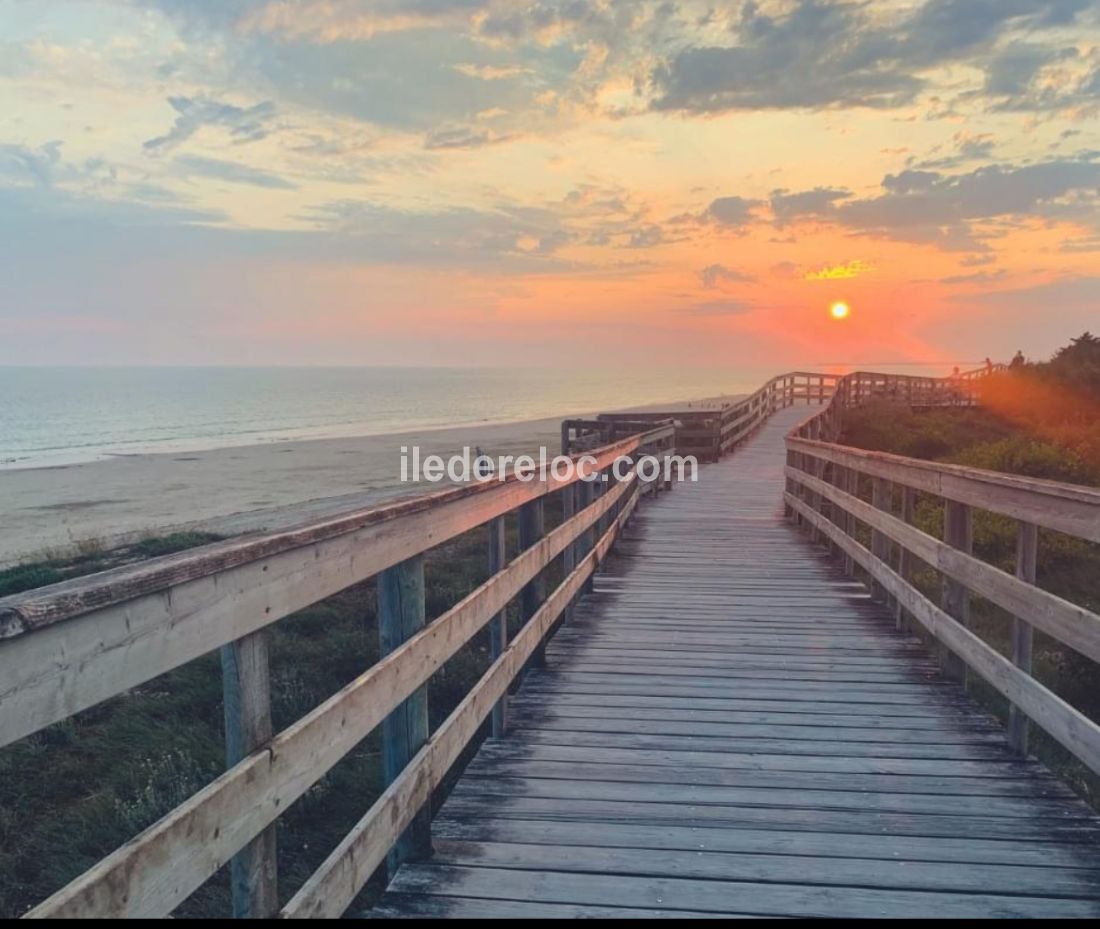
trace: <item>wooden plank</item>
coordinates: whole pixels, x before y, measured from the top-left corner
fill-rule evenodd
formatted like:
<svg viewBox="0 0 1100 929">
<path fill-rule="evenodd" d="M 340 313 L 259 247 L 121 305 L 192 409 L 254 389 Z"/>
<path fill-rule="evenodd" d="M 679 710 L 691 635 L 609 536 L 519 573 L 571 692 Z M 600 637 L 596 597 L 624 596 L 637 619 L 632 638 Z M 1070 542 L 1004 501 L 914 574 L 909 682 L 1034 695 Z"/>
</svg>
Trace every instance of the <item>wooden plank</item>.
<svg viewBox="0 0 1100 929">
<path fill-rule="evenodd" d="M 743 829 L 835 833 L 858 836 L 883 835 L 911 837 L 1040 842 L 1063 848 L 1078 847 L 1082 856 L 1095 856 L 1098 838 L 1097 829 L 1059 822 L 1047 825 L 1030 818 L 983 817 L 979 812 L 968 816 L 923 814 L 909 814 L 904 812 L 733 805 L 729 806 L 601 800 L 585 797 L 559 798 L 467 794 L 450 798 L 446 806 L 449 816 L 465 819 L 471 817 L 592 823 L 613 822 L 660 827 L 670 826 L 738 831 Z"/>
<path fill-rule="evenodd" d="M 701 719 L 680 714 L 658 714 L 658 718 L 647 718 L 641 714 L 605 713 L 596 708 L 589 714 L 559 712 L 556 708 L 517 709 L 514 717 L 516 726 L 521 729 L 536 728 L 545 731 L 564 729 L 575 732 L 614 732 L 622 734 L 705 736 L 736 738 L 779 739 L 785 742 L 820 741 L 823 736 L 849 742 L 903 743 L 910 745 L 931 744 L 978 744 L 1003 746 L 1005 736 L 991 722 L 973 726 L 945 721 L 935 729 L 896 727 L 888 723 L 872 726 L 846 726 L 833 716 L 809 715 L 792 722 L 740 722 L 724 719 Z"/>
<path fill-rule="evenodd" d="M 958 894 L 994 894 L 1043 898 L 1074 898 L 1100 902 L 1100 870 L 1064 870 L 1041 867 L 974 863 L 877 860 L 871 867 L 866 860 L 837 857 L 829 853 L 813 856 L 774 853 L 765 856 L 700 848 L 698 841 L 694 848 L 596 847 L 572 844 L 532 844 L 521 838 L 514 841 L 442 840 L 432 864 L 460 866 L 476 863 L 477 867 L 621 876 L 777 883 L 833 888 L 850 892 L 855 888 L 895 889 Z"/>
<path fill-rule="evenodd" d="M 746 761 L 746 756 L 725 753 L 663 754 L 651 757 L 640 751 L 605 749 L 585 752 L 558 746 L 533 746 L 520 743 L 481 752 L 466 770 L 479 776 L 534 777 L 557 777 L 565 779 L 697 784 L 802 790 L 806 788 L 861 792 L 940 794 L 971 797 L 978 796 L 1050 797 L 1076 801 L 1077 797 L 1066 786 L 1033 765 L 1004 765 L 1002 776 L 975 776 L 944 765 L 938 774 L 857 770 L 803 770 L 779 763 L 792 756 L 763 756 L 754 767 Z M 817 768 L 813 761 L 805 767 Z"/>
<path fill-rule="evenodd" d="M 1014 918 L 1039 916 L 1073 918 L 1095 917 L 1100 911 L 1097 901 L 1003 895 L 892 890 L 847 887 L 840 891 L 818 886 L 626 876 L 618 875 L 612 879 L 598 874 L 533 871 L 431 864 L 404 868 L 392 886 L 401 893 L 431 893 L 433 887 L 446 887 L 448 895 L 484 899 L 516 899 L 589 905 L 649 907 L 668 911 L 687 910 L 726 913 L 734 900 L 742 901 L 749 912 L 763 916 L 911 918 L 917 916 L 944 918 L 991 917 Z"/>
<path fill-rule="evenodd" d="M 971 745 L 943 744 L 939 745 L 871 743 L 824 739 L 820 741 L 786 741 L 743 737 L 729 739 L 713 736 L 707 737 L 582 731 L 578 729 L 568 730 L 528 730 L 523 736 L 532 743 L 598 747 L 640 748 L 656 750 L 697 750 L 797 754 L 854 758 L 885 758 L 936 759 L 957 761 L 976 760 L 1000 761 L 1015 758 L 1006 745 Z"/>
<path fill-rule="evenodd" d="M 456 798 L 473 796 L 514 797 L 631 803 L 677 805 L 687 808 L 706 807 L 751 807 L 768 810 L 786 809 L 823 811 L 847 810 L 869 813 L 944 816 L 965 816 L 973 814 L 976 805 L 973 799 L 965 796 L 835 791 L 810 788 L 800 789 L 751 788 L 654 782 L 604 781 L 590 779 L 481 777 L 474 775 L 464 777 L 456 784 L 451 795 Z M 1042 818 L 1047 826 L 1082 833 L 1093 838 L 1100 838 L 1100 829 L 1088 808 L 1078 801 L 1053 798 L 985 797 L 979 806 L 982 818 L 992 823 L 996 819 L 1007 820 L 1009 825 L 1033 813 Z"/>
<path fill-rule="evenodd" d="M 221 648 L 226 754 L 226 767 L 230 769 L 273 737 L 270 678 L 269 631 L 263 630 Z M 234 918 L 272 918 L 279 908 L 277 884 L 277 838 L 275 826 L 269 826 L 232 858 L 230 866 L 231 905 Z"/>
<path fill-rule="evenodd" d="M 447 661 L 519 592 L 525 584 L 595 520 L 615 498 L 613 494 L 547 535 L 539 545 L 518 556 L 511 564 L 430 625 L 282 733 L 137 837 L 33 910 L 35 916 L 165 916 L 224 865 L 228 859 L 263 830 Z M 634 481 L 623 482 L 615 493 L 630 493 Z"/>
<path fill-rule="evenodd" d="M 372 918 L 389 919 L 475 919 L 514 920 L 548 919 L 651 919 L 666 916 L 668 911 L 633 907 L 616 907 L 533 902 L 529 901 L 495 900 L 454 897 L 437 894 L 427 895 L 390 892 L 372 912 Z M 712 919 L 714 914 L 689 911 L 677 911 L 676 918 Z M 736 918 L 738 914 L 722 914 L 728 918 Z"/>
</svg>

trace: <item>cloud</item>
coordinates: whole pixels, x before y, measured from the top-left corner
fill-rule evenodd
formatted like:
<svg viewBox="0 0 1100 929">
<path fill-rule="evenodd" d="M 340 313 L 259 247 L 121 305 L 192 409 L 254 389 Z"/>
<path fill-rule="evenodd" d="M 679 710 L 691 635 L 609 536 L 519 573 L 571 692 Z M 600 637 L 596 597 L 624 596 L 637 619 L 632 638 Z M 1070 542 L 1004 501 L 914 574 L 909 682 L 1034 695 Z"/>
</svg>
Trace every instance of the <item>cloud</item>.
<svg viewBox="0 0 1100 929">
<path fill-rule="evenodd" d="M 944 146 L 936 146 L 929 157 L 923 160 L 911 159 L 909 163 L 915 168 L 939 170 L 958 167 L 971 162 L 988 161 L 992 155 L 995 147 L 995 140 L 992 134 L 984 133 L 974 134 L 963 131 L 955 134 L 952 140 L 952 147 L 948 154 L 938 154 L 943 151 Z"/>
<path fill-rule="evenodd" d="M 722 283 L 745 283 L 755 281 L 754 277 L 722 264 L 717 263 L 708 266 L 700 272 L 701 285 L 706 289 L 717 289 Z"/>
<path fill-rule="evenodd" d="M 928 171 L 907 171 L 885 177 L 881 196 L 847 201 L 837 206 L 833 215 L 839 223 L 859 231 L 911 240 L 966 241 L 972 237 L 974 224 L 1003 217 L 1039 217 L 1051 219 L 1080 219 L 1092 216 L 1100 189 L 1100 163 L 1092 158 L 1081 160 L 1056 160 L 1021 166 L 993 165 L 960 174 L 949 175 Z"/>
<path fill-rule="evenodd" d="M 832 213 L 836 202 L 851 197 L 851 192 L 842 188 L 819 188 L 795 193 L 785 190 L 774 191 L 771 195 L 769 203 L 775 223 L 782 227 L 795 220 L 803 220 L 815 217 L 825 217 Z"/>
<path fill-rule="evenodd" d="M 177 157 L 174 163 L 187 176 L 195 175 L 233 183 L 270 189 L 293 190 L 298 189 L 298 185 L 278 175 L 235 162 L 192 156 Z"/>
<path fill-rule="evenodd" d="M 751 312 L 754 308 L 750 303 L 731 299 L 725 299 L 697 303 L 689 306 L 681 311 L 682 315 L 707 318 L 740 316 Z"/>
<path fill-rule="evenodd" d="M 800 0 L 779 9 L 748 0 L 731 26 L 734 42 L 728 45 L 688 45 L 657 66 L 651 74 L 655 109 L 710 113 L 741 109 L 760 109 L 850 107 L 896 108 L 913 102 L 928 85 L 928 71 L 953 62 L 991 53 L 1000 38 L 1013 30 L 1035 31 L 1070 24 L 1084 11 L 1094 6 L 1093 0 L 929 0 L 911 9 L 890 14 L 868 3 Z"/>
<path fill-rule="evenodd" d="M 754 221 L 753 210 L 760 205 L 760 201 L 736 196 L 726 196 L 714 200 L 707 209 L 706 216 L 723 226 L 734 227 L 743 227 Z"/>
<path fill-rule="evenodd" d="M 1100 276 L 1090 275 L 1074 275 L 1060 278 L 1040 284 L 1008 290 L 959 295 L 955 299 L 969 303 L 1015 310 L 1033 311 L 1037 308 L 1056 307 L 1066 310 L 1100 312 Z"/>
<path fill-rule="evenodd" d="M 198 98 L 175 96 L 169 98 L 168 102 L 177 115 L 171 129 L 164 135 L 147 140 L 143 146 L 147 152 L 156 152 L 172 148 L 188 140 L 205 127 L 218 127 L 226 130 L 235 143 L 244 143 L 262 140 L 270 133 L 276 114 L 275 104 L 271 101 L 266 101 L 244 108 L 203 97 Z"/>
<path fill-rule="evenodd" d="M 35 148 L 14 144 L 0 144 L 0 175 L 24 182 L 29 181 L 41 187 L 47 187 L 52 184 L 61 161 L 62 142 L 55 140 Z"/>
<path fill-rule="evenodd" d="M 909 169 L 884 177 L 879 195 L 860 197 L 840 188 L 817 188 L 799 192 L 775 191 L 768 202 L 774 223 L 779 226 L 808 221 L 830 223 L 861 234 L 912 242 L 935 244 L 947 250 L 982 250 L 978 226 L 992 220 L 1041 218 L 1052 221 L 1066 220 L 1098 226 L 1097 204 L 1100 199 L 1100 153 L 1086 153 L 1076 157 L 1019 165 L 987 165 L 968 172 L 950 174 L 929 170 Z M 736 196 L 715 200 L 707 213 L 722 223 L 743 228 L 760 218 L 752 200 Z"/>
<path fill-rule="evenodd" d="M 429 150 L 466 149 L 482 148 L 506 143 L 514 140 L 517 136 L 513 134 L 498 134 L 482 128 L 458 127 L 434 130 L 425 138 L 424 147 Z"/>
<path fill-rule="evenodd" d="M 949 276 L 941 279 L 940 283 L 948 285 L 984 285 L 1001 281 L 1008 277 L 1008 273 L 1004 268 L 994 272 L 978 272 L 969 274 Z"/>
<path fill-rule="evenodd" d="M 483 80 L 501 80 L 519 76 L 530 73 L 530 69 L 516 65 L 509 65 L 501 66 L 486 64 L 460 63 L 452 66 L 458 73 Z"/>
<path fill-rule="evenodd" d="M 499 270 L 549 271 L 569 266 L 554 255 L 574 238 L 557 213 L 549 210 L 502 203 L 495 209 L 456 207 L 424 211 L 403 210 L 368 201 L 342 200 L 321 204 L 305 212 L 301 218 L 313 223 L 318 233 L 338 238 L 365 263 L 417 263 L 438 266 L 493 267 Z"/>
</svg>

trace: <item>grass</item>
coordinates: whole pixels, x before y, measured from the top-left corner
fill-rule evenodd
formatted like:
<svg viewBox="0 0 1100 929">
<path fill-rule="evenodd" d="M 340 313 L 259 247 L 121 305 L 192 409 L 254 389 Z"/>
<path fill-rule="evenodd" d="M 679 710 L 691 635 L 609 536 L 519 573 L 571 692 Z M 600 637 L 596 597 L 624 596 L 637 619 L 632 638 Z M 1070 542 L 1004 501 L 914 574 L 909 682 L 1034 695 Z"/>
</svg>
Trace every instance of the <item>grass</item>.
<svg viewBox="0 0 1100 929">
<path fill-rule="evenodd" d="M 0 917 L 16 917 L 79 875 L 210 782 L 224 770 L 221 674 L 218 656 L 213 653 L 0 751 Z M 375 587 L 373 581 L 354 586 L 271 626 L 273 714 L 277 731 L 299 719 L 379 659 Z M 280 897 L 287 899 L 308 877 L 382 792 L 379 736 L 374 732 L 310 789 L 278 821 Z M 49 559 L 0 573 L 4 592 L 14 593 L 79 575 L 216 541 L 216 536 L 188 533 L 144 540 L 121 550 L 63 560 Z M 487 534 L 481 528 L 433 550 L 424 558 L 428 618 L 437 617 L 487 579 Z M 483 632 L 434 675 L 428 688 L 432 730 L 448 716 L 490 664 L 488 636 Z M 183 917 L 217 917 L 229 914 L 228 876 L 225 868 L 176 911 Z M 356 904 L 365 909 L 382 886 L 377 875 Z M 552 500 L 547 505 L 547 530 L 560 522 L 560 510 Z M 509 552 L 516 550 L 515 527 L 509 526 Z M 560 577 L 560 563 L 551 567 L 550 585 Z M 508 620 L 515 629 L 519 619 L 512 607 Z"/>
<path fill-rule="evenodd" d="M 212 533 L 188 531 L 149 537 L 132 544 L 109 551 L 100 540 L 85 540 L 78 545 L 76 553 L 68 557 L 48 553 L 38 559 L 0 570 L 0 597 L 9 596 L 149 558 L 176 553 L 220 540 L 224 537 Z"/>
<path fill-rule="evenodd" d="M 858 447 L 1072 483 L 1100 486 L 1100 469 L 1089 456 L 1050 438 L 1044 431 L 1032 431 L 1018 419 L 979 409 L 948 409 L 917 412 L 884 401 L 846 411 L 840 442 Z M 1100 546 L 1048 530 L 1040 530 L 1036 585 L 1093 612 L 1100 612 Z M 1037 632 L 1034 640 L 1033 673 L 1036 679 L 1093 720 L 1100 721 L 1100 670 L 1095 663 L 1052 638 Z M 974 553 L 983 560 L 1011 574 L 1015 569 L 1016 521 L 1005 517 L 974 511 Z M 1100 779 L 1034 725 L 1031 750 L 1061 775 L 1089 802 L 1100 809 Z M 971 596 L 971 630 L 1005 656 L 1011 655 L 1012 616 L 980 597 Z M 919 529 L 943 539 L 943 503 L 938 497 L 919 494 L 915 520 Z M 976 697 L 1001 719 L 1008 719 L 1008 703 L 986 683 L 972 676 L 971 688 Z M 939 601 L 942 580 L 938 572 L 923 564 L 915 575 L 914 582 L 934 603 Z M 871 497 L 868 481 L 859 494 L 864 499 Z M 861 541 L 868 546 L 869 534 L 864 526 Z"/>
</svg>

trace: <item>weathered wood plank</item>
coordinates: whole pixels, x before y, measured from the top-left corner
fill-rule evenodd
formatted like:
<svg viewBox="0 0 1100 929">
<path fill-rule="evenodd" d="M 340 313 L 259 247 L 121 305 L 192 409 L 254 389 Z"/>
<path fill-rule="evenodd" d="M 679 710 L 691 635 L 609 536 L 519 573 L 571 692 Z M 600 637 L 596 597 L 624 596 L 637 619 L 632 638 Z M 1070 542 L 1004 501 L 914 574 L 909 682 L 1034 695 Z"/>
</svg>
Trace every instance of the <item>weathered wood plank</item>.
<svg viewBox="0 0 1100 929">
<path fill-rule="evenodd" d="M 1095 900 L 1085 900 L 1002 895 L 870 889 L 856 886 L 840 888 L 766 883 L 604 875 L 548 871 L 536 872 L 500 868 L 434 864 L 405 867 L 392 885 L 398 893 L 431 893 L 435 887 L 450 895 L 494 899 L 521 899 L 543 902 L 568 901 L 575 904 L 649 907 L 668 911 L 695 910 L 722 914 L 734 908 L 733 901 L 740 900 L 751 914 L 768 916 L 912 918 L 917 915 L 942 918 L 1096 917 L 1100 907 Z"/>
<path fill-rule="evenodd" d="M 895 889 L 938 893 L 987 894 L 1044 898 L 1075 898 L 1093 901 L 1100 914 L 1100 870 L 1075 870 L 974 863 L 879 860 L 871 868 L 866 861 L 832 856 L 801 856 L 789 854 L 753 855 L 696 848 L 690 849 L 629 847 L 623 848 L 494 841 L 448 840 L 441 842 L 432 864 L 525 870 L 529 871 L 708 880 L 780 883 L 797 885 L 811 882 L 818 887 L 850 890 L 856 888 Z"/>
</svg>

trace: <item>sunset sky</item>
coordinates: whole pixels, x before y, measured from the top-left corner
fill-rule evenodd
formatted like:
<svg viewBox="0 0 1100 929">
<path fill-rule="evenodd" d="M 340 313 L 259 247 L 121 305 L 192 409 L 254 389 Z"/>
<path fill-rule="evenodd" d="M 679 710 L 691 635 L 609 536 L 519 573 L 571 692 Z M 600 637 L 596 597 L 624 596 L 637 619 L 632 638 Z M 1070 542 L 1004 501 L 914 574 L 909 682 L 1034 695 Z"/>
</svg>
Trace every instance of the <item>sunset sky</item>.
<svg viewBox="0 0 1100 929">
<path fill-rule="evenodd" d="M 0 0 L 0 364 L 716 364 L 793 365 L 1006 359 L 1017 349 L 1041 357 L 1100 321 L 1100 0 L 973 0 L 666 2 L 628 0 Z M 828 310 L 839 299 L 851 305 L 849 318 L 835 321 Z"/>
</svg>

